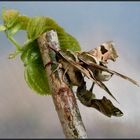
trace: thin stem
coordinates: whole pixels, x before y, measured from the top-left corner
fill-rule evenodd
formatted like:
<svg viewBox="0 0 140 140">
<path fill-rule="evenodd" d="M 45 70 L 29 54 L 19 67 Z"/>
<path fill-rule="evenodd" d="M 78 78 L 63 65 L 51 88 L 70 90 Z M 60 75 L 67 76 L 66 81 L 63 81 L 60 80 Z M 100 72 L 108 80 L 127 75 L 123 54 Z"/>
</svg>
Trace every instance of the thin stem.
<svg viewBox="0 0 140 140">
<path fill-rule="evenodd" d="M 5 31 L 5 33 L 8 39 L 14 44 L 16 48 L 19 52 L 23 50 L 22 49 L 20 46 L 15 40 L 12 36 L 11 37 L 7 31 Z"/>
</svg>

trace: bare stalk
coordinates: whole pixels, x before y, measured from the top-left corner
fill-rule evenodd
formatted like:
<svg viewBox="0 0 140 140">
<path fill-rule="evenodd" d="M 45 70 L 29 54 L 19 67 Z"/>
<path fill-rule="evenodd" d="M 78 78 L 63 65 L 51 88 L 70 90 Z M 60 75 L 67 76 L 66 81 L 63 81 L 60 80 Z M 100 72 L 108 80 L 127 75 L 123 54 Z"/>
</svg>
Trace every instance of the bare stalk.
<svg viewBox="0 0 140 140">
<path fill-rule="evenodd" d="M 49 82 L 51 89 L 53 101 L 59 118 L 66 138 L 87 138 L 86 130 L 85 129 L 79 110 L 76 100 L 76 99 L 72 90 L 62 79 L 63 73 L 62 69 L 58 68 L 60 69 L 54 70 L 56 69 L 57 65 L 56 64 L 46 65 L 49 63 L 53 61 L 54 62 L 56 62 L 55 55 L 54 51 L 48 47 L 49 44 L 57 49 L 59 49 L 59 43 L 58 39 L 57 34 L 55 31 L 51 30 L 51 31 L 45 33 L 40 37 L 38 38 L 38 42 L 43 61 L 45 68 L 46 73 L 49 79 Z"/>
</svg>

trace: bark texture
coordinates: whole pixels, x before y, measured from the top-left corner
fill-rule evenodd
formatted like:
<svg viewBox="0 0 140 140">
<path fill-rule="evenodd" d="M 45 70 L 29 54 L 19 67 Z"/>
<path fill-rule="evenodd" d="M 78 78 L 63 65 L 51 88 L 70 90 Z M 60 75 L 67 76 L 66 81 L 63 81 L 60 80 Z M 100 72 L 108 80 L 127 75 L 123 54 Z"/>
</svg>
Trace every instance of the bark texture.
<svg viewBox="0 0 140 140">
<path fill-rule="evenodd" d="M 83 138 L 87 138 L 86 130 L 85 129 L 80 113 L 76 100 L 75 96 L 73 92 L 69 86 L 62 80 L 63 72 L 61 68 L 60 68 L 56 70 L 57 65 L 53 63 L 54 64 L 49 64 L 51 61 L 56 62 L 55 56 L 55 52 L 47 46 L 50 45 L 54 47 L 59 50 L 59 43 L 58 39 L 57 34 L 55 31 L 51 30 L 51 31 L 45 33 L 41 36 L 38 38 L 38 42 L 43 61 L 45 68 L 46 73 L 49 80 L 49 82 L 51 89 L 53 101 L 60 121 L 66 138 L 76 138 L 74 139 Z"/>
</svg>

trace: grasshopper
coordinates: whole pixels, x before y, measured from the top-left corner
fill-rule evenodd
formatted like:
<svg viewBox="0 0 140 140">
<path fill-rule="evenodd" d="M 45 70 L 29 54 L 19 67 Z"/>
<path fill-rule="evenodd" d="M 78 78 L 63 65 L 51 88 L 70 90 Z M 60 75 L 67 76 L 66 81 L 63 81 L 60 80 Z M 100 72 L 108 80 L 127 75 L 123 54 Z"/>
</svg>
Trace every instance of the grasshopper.
<svg viewBox="0 0 140 140">
<path fill-rule="evenodd" d="M 137 82 L 130 78 L 126 76 L 112 70 L 111 70 L 107 67 L 108 61 L 109 60 L 115 61 L 118 56 L 113 43 L 112 41 L 109 41 L 102 44 L 98 47 L 94 49 L 87 52 L 83 51 L 77 52 L 73 52 L 69 50 L 61 51 L 63 50 L 57 50 L 52 46 L 48 46 L 55 51 L 58 63 L 59 64 L 61 64 L 61 68 L 64 72 L 63 79 L 65 82 L 65 77 L 67 78 L 71 87 L 73 86 L 77 86 L 77 90 L 76 94 L 78 98 L 82 104 L 88 107 L 92 107 L 96 109 L 105 115 L 109 117 L 113 116 L 117 116 L 118 117 L 123 115 L 123 112 L 113 105 L 111 101 L 104 96 L 103 97 L 102 99 L 96 99 L 95 95 L 92 91 L 95 84 L 96 84 L 103 89 L 112 97 L 117 101 L 103 82 L 110 80 L 110 79 L 114 74 L 129 81 L 138 86 Z M 84 79 L 84 77 L 86 77 L 94 82 L 93 83 L 90 88 L 91 89 L 87 90 L 86 83 Z"/>
</svg>

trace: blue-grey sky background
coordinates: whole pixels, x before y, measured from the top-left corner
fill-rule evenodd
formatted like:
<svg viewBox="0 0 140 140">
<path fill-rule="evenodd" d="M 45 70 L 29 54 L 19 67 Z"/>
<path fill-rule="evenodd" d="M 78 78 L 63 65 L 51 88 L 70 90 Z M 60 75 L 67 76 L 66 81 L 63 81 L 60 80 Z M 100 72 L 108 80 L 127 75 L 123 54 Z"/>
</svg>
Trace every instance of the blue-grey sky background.
<svg viewBox="0 0 140 140">
<path fill-rule="evenodd" d="M 89 50 L 94 48 L 106 41 L 111 40 L 115 41 L 116 46 L 115 46 L 119 56 L 118 60 L 114 63 L 110 62 L 109 66 L 113 69 L 129 76 L 140 82 L 140 66 L 139 62 L 140 58 L 140 27 L 139 29 L 140 21 L 140 2 L 63 2 L 14 2 L 0 2 L 0 14 L 3 6 L 9 9 L 14 9 L 18 10 L 23 14 L 30 16 L 48 16 L 54 18 L 59 24 L 65 28 L 65 30 L 77 38 L 81 46 L 82 50 Z M 24 67 L 18 56 L 15 60 L 8 60 L 8 54 L 16 49 L 7 39 L 3 33 L 0 33 L 0 111 L 0 138 L 64 138 L 60 123 L 52 101 L 51 97 L 37 95 L 32 91 L 30 90 L 25 82 L 23 73 L 24 71 Z M 83 121 L 85 125 L 87 132 L 89 138 L 140 138 L 140 89 L 131 83 L 116 76 L 112 76 L 114 77 L 109 81 L 106 84 L 118 100 L 120 104 L 118 104 L 112 99 L 101 89 L 96 86 L 94 91 L 99 98 L 105 95 L 118 107 L 124 112 L 124 116 L 119 118 L 114 117 L 108 118 L 94 109 L 85 107 L 78 100 L 78 103 Z M 20 33 L 16 37 L 21 44 L 24 40 L 24 34 Z"/>
</svg>

